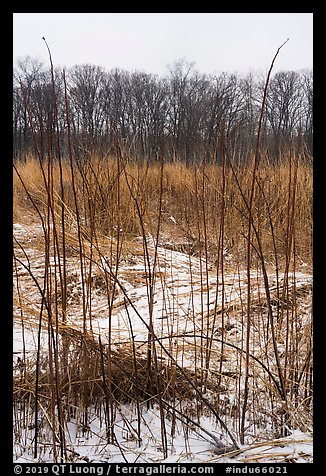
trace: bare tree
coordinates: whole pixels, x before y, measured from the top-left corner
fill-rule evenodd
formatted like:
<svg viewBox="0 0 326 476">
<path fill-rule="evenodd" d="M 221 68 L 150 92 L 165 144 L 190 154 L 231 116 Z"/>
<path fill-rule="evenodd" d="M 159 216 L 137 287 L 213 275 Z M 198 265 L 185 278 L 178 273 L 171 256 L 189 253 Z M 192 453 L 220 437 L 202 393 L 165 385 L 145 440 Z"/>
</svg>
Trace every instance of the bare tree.
<svg viewBox="0 0 326 476">
<path fill-rule="evenodd" d="M 287 72 L 280 72 L 275 74 L 271 81 L 266 106 L 266 114 L 268 125 L 271 130 L 275 151 L 281 151 L 283 146 L 287 146 L 290 142 L 295 134 L 301 129 L 304 113 L 304 103 L 299 73 L 292 71 Z"/>
<path fill-rule="evenodd" d="M 104 123 L 103 110 L 104 105 L 102 100 L 103 90 L 103 86 L 104 70 L 98 66 L 90 65 L 86 65 L 76 66 L 70 70 L 69 79 L 70 86 L 69 90 L 70 96 L 70 100 L 73 112 L 74 125 L 75 133 L 82 138 L 84 145 L 92 143 L 96 146 L 97 140 L 103 133 L 103 127 Z"/>
</svg>

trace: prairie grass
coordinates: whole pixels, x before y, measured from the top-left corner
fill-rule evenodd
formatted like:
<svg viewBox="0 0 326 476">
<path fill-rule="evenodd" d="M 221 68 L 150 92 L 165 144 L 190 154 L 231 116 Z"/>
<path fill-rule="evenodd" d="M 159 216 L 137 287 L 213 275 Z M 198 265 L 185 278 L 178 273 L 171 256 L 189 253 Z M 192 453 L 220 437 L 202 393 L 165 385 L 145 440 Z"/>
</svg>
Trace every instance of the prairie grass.
<svg viewBox="0 0 326 476">
<path fill-rule="evenodd" d="M 99 234 L 113 236 L 117 234 L 117 222 L 125 237 L 131 240 L 141 233 L 139 218 L 133 197 L 137 199 L 147 231 L 153 233 L 157 225 L 160 194 L 161 169 L 160 164 L 143 162 L 139 164 L 129 159 L 123 166 L 123 171 L 119 173 L 115 157 L 104 158 L 90 157 L 86 163 L 75 165 L 75 182 L 78 204 L 85 234 L 93 225 Z M 296 240 L 296 254 L 299 261 L 311 264 L 312 238 L 312 164 L 306 157 L 293 158 L 289 152 L 280 165 L 272 165 L 265 161 L 259 166 L 256 191 L 253 206 L 254 220 L 257 225 L 265 254 L 270 260 L 276 251 L 280 260 L 284 258 L 288 236 L 289 200 L 295 199 L 294 213 Z M 214 260 L 217 255 L 217 237 L 221 219 L 222 167 L 215 164 L 188 165 L 178 162 L 164 164 L 162 182 L 161 239 L 191 244 L 193 252 L 199 254 L 204 247 L 203 235 L 207 235 L 207 245 L 210 258 Z M 229 252 L 240 259 L 246 225 L 247 213 L 242 194 L 248 197 L 250 184 L 250 166 L 238 166 L 234 172 L 229 166 L 226 170 L 225 190 L 224 243 Z M 15 164 L 27 190 L 41 209 L 45 210 L 47 193 L 38 160 L 30 155 L 25 161 Z M 14 179 L 14 220 L 36 219 L 34 207 L 26 195 L 26 191 L 16 173 Z M 71 172 L 68 162 L 63 162 L 62 171 L 66 212 L 68 223 L 73 224 L 76 217 L 76 212 L 72 188 Z M 60 193 L 60 176 L 58 164 L 53 165 L 54 208 L 58 214 L 61 206 Z M 277 242 L 273 242 L 272 230 Z M 46 171 L 47 165 L 45 161 L 43 166 Z M 236 173 L 238 184 L 233 174 Z"/>
</svg>

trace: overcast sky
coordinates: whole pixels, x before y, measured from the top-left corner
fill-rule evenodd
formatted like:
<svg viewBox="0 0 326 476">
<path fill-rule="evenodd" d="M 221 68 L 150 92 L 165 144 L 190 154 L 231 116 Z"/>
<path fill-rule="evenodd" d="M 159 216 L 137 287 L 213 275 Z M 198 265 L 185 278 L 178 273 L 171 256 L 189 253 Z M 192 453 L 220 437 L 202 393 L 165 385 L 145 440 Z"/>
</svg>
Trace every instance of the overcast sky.
<svg viewBox="0 0 326 476">
<path fill-rule="evenodd" d="M 41 36 L 45 36 L 51 50 L 54 67 L 68 67 L 78 64 L 90 63 L 101 66 L 108 70 L 117 67 L 131 71 L 136 70 L 163 75 L 168 74 L 168 66 L 182 58 L 189 62 L 194 62 L 197 70 L 202 73 L 219 73 L 223 71 L 244 73 L 252 71 L 264 72 L 268 70 L 272 59 L 278 47 L 289 37 L 289 41 L 282 49 L 275 64 L 274 71 L 285 70 L 296 70 L 313 67 L 313 13 L 307 13 L 13 13 L 13 60 L 15 65 L 18 58 L 27 55 L 41 59 L 44 63 L 48 65 L 48 54 Z"/>
</svg>

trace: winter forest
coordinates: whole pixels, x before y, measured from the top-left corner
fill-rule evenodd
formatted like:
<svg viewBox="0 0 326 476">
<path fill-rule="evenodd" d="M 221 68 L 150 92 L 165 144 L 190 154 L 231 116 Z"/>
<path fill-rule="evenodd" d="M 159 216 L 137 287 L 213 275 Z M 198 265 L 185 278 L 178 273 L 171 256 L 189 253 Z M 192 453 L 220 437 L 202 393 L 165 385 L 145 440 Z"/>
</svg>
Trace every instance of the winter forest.
<svg viewBox="0 0 326 476">
<path fill-rule="evenodd" d="M 82 148 L 95 150 L 100 153 L 108 153 L 115 144 L 116 131 L 119 131 L 119 140 L 136 157 L 154 160 L 162 149 L 167 160 L 175 158 L 188 164 L 204 160 L 220 163 L 221 159 L 218 152 L 218 138 L 223 130 L 229 154 L 237 161 L 245 161 L 255 146 L 262 94 L 266 75 L 254 73 L 244 76 L 228 73 L 211 76 L 200 74 L 192 65 L 181 59 L 170 67 L 169 73 L 164 78 L 138 71 L 132 72 L 116 69 L 107 72 L 101 67 L 88 64 L 75 66 L 64 73 L 56 71 L 56 97 L 63 152 L 67 149 L 67 128 L 65 119 L 64 74 L 69 96 L 69 116 L 72 141 Z M 312 113 L 312 70 L 298 71 L 287 71 L 276 73 L 270 81 L 261 140 L 262 150 L 266 149 L 272 162 L 278 161 L 283 151 L 288 149 L 295 138 L 300 138 L 301 147 L 312 153 L 313 118 Z M 20 81 L 32 116 L 35 135 L 42 154 L 50 147 L 54 148 L 55 110 L 52 98 L 51 72 L 38 60 L 27 57 L 21 60 L 15 72 L 13 125 L 14 137 L 14 158 L 21 158 L 33 149 L 33 137 L 21 90 Z"/>
</svg>

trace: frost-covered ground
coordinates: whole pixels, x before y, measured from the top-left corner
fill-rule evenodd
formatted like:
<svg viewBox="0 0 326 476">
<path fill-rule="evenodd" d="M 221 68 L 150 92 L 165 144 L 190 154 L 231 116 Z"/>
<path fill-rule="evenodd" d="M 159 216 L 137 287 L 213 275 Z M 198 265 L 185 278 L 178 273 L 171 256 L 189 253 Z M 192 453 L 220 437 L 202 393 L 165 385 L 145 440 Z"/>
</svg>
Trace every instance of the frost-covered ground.
<svg viewBox="0 0 326 476">
<path fill-rule="evenodd" d="M 262 401 L 255 403 L 255 408 L 248 412 L 248 436 L 245 445 L 239 445 L 239 451 L 228 447 L 226 454 L 218 454 L 209 434 L 222 441 L 226 436 L 216 420 L 210 415 L 200 417 L 200 428 L 166 418 L 168 458 L 164 458 L 161 446 L 161 421 L 158 406 L 141 407 L 141 442 L 137 438 L 136 423 L 139 424 L 139 415 L 134 404 L 122 404 L 117 407 L 115 418 L 115 432 L 116 444 L 108 444 L 104 421 L 94 409 L 89 409 L 89 425 L 82 428 L 73 418 L 67 423 L 66 436 L 68 454 L 73 462 L 131 462 L 135 463 L 178 462 L 206 463 L 211 462 L 251 462 L 255 463 L 276 462 L 313 462 L 312 429 L 305 423 L 289 431 L 289 436 L 275 439 L 272 435 L 272 424 L 269 419 L 270 407 Z M 212 351 L 219 355 L 221 334 L 230 345 L 224 348 L 223 376 L 230 374 L 227 387 L 221 396 L 227 410 L 223 418 L 227 425 L 234 426 L 232 408 L 240 384 L 239 353 L 234 349 L 243 345 L 243 318 L 241 310 L 246 297 L 247 276 L 245 271 L 229 266 L 222 278 L 217 276 L 213 266 L 201 259 L 176 250 L 172 243 L 163 243 L 158 247 L 155 273 L 153 315 L 154 332 L 158 338 L 170 340 L 174 360 L 182 367 L 191 369 L 198 364 L 193 350 L 199 342 L 204 329 L 213 331 Z M 117 346 L 132 339 L 139 345 L 147 341 L 149 316 L 148 283 L 148 269 L 145 268 L 141 241 L 135 241 L 129 252 L 122 256 L 119 266 L 119 282 L 121 286 L 115 298 L 111 323 L 111 341 Z M 35 359 L 38 336 L 38 319 L 41 300 L 40 293 L 25 267 L 18 260 L 16 264 L 19 284 L 19 296 L 15 290 L 14 321 L 14 370 L 19 373 L 24 359 Z M 92 284 L 88 302 L 88 310 L 94 335 L 100 335 L 104 345 L 108 334 L 108 305 L 103 276 L 110 260 L 103 255 L 92 267 Z M 40 243 L 42 235 L 40 227 L 14 224 L 14 235 L 23 248 L 15 245 L 15 252 L 20 261 L 31 267 L 34 277 L 41 282 L 44 272 L 44 255 Z M 67 261 L 68 312 L 66 326 L 83 330 L 81 306 L 82 284 L 77 254 L 72 252 Z M 288 276 L 289 281 L 295 283 L 296 302 L 300 308 L 301 329 L 309 325 L 312 279 L 311 273 L 302 270 Z M 33 461 L 33 428 L 25 428 L 22 434 L 15 434 L 14 449 L 14 462 Z M 260 309 L 264 307 L 263 278 L 253 269 L 251 295 L 252 306 Z M 40 428 L 38 461 L 53 462 L 53 455 L 48 430 Z M 261 329 L 258 318 L 253 325 L 254 342 L 251 349 L 259 359 L 262 354 Z M 40 335 L 42 349 L 48 349 L 48 333 L 45 324 Z M 276 291 L 276 277 L 271 271 L 269 284 L 272 300 Z M 264 415 L 261 422 L 253 422 L 252 417 L 260 413 Z M 152 265 L 154 258 L 154 244 L 149 237 Z M 282 355 L 284 344 L 280 341 L 278 351 Z M 280 273 L 278 278 L 279 287 L 285 277 Z M 233 258 L 225 255 L 225 263 Z M 257 375 L 263 371 L 258 365 Z M 220 320 L 223 308 L 224 321 Z M 129 296 L 127 303 L 124 292 Z M 17 412 L 16 421 L 21 416 Z"/>
</svg>

